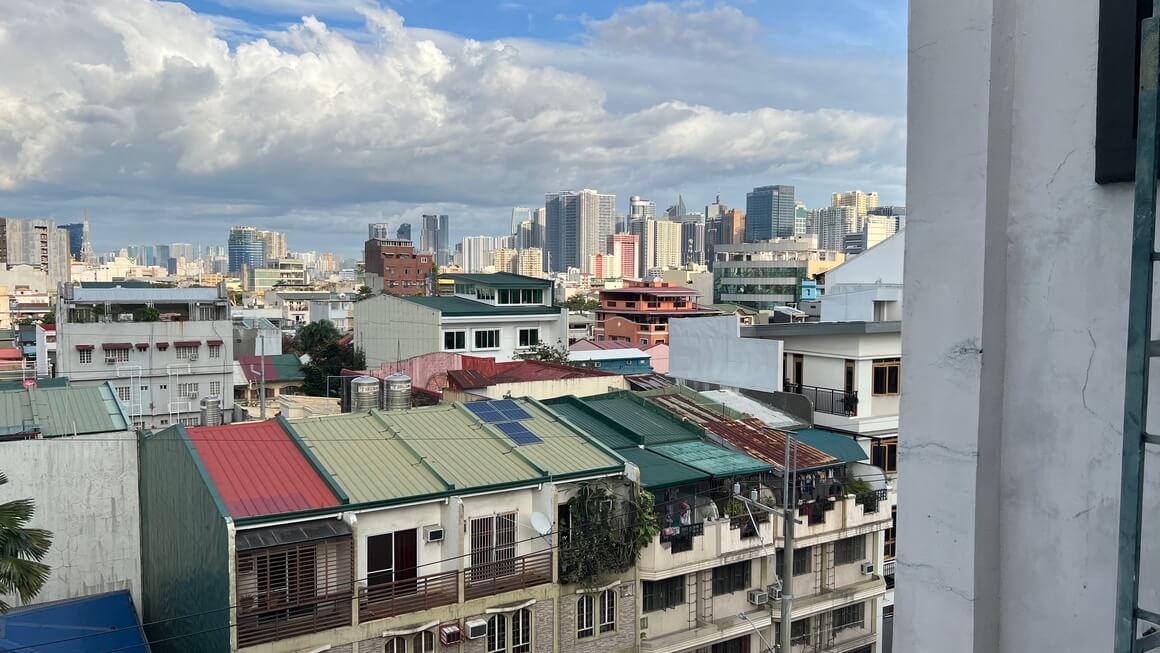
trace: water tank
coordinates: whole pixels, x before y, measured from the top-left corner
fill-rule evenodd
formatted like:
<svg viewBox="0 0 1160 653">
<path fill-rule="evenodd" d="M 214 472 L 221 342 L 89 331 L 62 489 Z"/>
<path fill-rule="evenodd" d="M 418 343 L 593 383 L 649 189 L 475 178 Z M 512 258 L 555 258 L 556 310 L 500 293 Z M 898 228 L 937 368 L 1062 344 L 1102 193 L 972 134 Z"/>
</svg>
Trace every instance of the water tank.
<svg viewBox="0 0 1160 653">
<path fill-rule="evenodd" d="M 220 397 L 213 396 L 213 397 L 203 397 L 200 402 L 201 424 L 204 426 L 217 426 L 222 424 L 221 405 L 221 401 Z"/>
<path fill-rule="evenodd" d="M 405 410 L 411 408 L 412 378 L 402 372 L 395 372 L 384 379 L 384 387 L 383 408 L 387 410 Z"/>
<path fill-rule="evenodd" d="M 379 407 L 379 382 L 377 378 L 366 376 L 361 376 L 354 379 L 351 383 L 351 412 L 365 412 Z"/>
</svg>

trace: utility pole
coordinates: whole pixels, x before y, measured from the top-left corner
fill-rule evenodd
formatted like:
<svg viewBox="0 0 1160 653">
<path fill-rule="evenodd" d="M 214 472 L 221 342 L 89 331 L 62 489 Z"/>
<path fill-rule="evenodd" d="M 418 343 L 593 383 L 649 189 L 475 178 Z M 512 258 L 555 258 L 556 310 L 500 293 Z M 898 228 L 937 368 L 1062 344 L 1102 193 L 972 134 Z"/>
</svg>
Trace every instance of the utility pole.
<svg viewBox="0 0 1160 653">
<path fill-rule="evenodd" d="M 263 421 L 267 419 L 266 402 L 266 370 L 265 366 L 266 354 L 264 340 L 264 334 L 259 326 L 258 337 L 259 335 L 259 345 L 261 349 L 260 360 L 260 417 Z"/>
</svg>

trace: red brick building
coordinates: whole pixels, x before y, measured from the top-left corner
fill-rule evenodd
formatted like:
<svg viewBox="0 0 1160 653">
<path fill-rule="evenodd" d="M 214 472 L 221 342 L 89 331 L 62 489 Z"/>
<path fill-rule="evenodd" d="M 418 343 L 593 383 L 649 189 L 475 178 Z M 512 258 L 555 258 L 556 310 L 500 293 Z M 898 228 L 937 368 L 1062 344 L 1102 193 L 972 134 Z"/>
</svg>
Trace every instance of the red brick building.
<svg viewBox="0 0 1160 653">
<path fill-rule="evenodd" d="M 632 282 L 624 288 L 601 290 L 600 295 L 600 307 L 596 312 L 595 336 L 597 341 L 622 341 L 640 345 L 669 344 L 668 322 L 670 318 L 718 315 L 720 311 L 697 305 L 696 300 L 698 293 L 694 290 L 659 281 L 645 282 Z"/>
<path fill-rule="evenodd" d="M 413 242 L 405 240 L 383 240 L 371 238 L 366 241 L 364 247 L 365 274 L 366 284 L 376 293 L 384 292 L 395 295 L 428 295 L 429 282 L 432 276 L 433 255 L 429 253 L 416 253 Z"/>
</svg>

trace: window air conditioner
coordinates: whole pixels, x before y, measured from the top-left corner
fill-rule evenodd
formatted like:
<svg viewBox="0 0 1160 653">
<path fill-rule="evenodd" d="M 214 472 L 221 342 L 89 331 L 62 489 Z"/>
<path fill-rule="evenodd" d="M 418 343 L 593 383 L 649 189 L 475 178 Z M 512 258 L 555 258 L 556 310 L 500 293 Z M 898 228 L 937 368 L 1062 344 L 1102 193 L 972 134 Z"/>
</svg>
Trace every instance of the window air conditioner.
<svg viewBox="0 0 1160 653">
<path fill-rule="evenodd" d="M 865 575 L 869 575 L 874 573 L 874 564 L 871 562 L 866 562 L 861 564 L 861 573 Z"/>
<path fill-rule="evenodd" d="M 198 359 L 198 355 L 196 354 L 191 354 L 187 357 L 189 361 L 197 361 Z"/>
<path fill-rule="evenodd" d="M 441 645 L 450 646 L 461 643 L 463 638 L 463 633 L 458 623 L 452 624 L 444 624 L 439 627 Z"/>
<path fill-rule="evenodd" d="M 426 526 L 423 529 L 425 542 L 434 543 L 443 541 L 444 537 L 444 529 L 439 525 L 432 525 Z"/>
<path fill-rule="evenodd" d="M 768 603 L 769 599 L 769 595 L 766 591 L 760 590 L 749 590 L 747 594 L 747 599 L 750 604 L 757 605 L 764 605 Z"/>
<path fill-rule="evenodd" d="M 108 364 L 115 364 L 118 360 L 114 357 L 110 356 L 105 358 L 105 362 Z"/>
<path fill-rule="evenodd" d="M 781 588 L 777 585 L 769 585 L 766 589 L 770 601 L 780 601 L 782 597 Z"/>
<path fill-rule="evenodd" d="M 482 619 L 471 619 L 466 621 L 467 635 L 467 639 L 477 639 L 485 636 L 487 632 L 487 622 Z"/>
</svg>

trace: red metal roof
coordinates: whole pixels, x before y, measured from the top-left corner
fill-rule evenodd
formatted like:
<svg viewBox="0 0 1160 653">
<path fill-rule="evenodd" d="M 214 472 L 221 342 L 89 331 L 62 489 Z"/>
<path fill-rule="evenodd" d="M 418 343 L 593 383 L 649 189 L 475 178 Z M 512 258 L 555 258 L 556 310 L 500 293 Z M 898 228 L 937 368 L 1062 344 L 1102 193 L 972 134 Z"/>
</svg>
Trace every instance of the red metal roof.
<svg viewBox="0 0 1160 653">
<path fill-rule="evenodd" d="M 341 502 L 277 420 L 206 427 L 191 427 L 186 430 L 228 511 L 233 518 L 262 516 L 338 506 Z"/>
<path fill-rule="evenodd" d="M 447 372 L 447 377 L 452 386 L 461 389 L 483 388 L 498 384 L 597 377 L 616 375 L 610 372 L 588 368 L 581 368 L 540 361 L 514 361 L 493 364 L 490 369 L 479 369 L 472 365 L 473 369 L 451 370 Z"/>
<path fill-rule="evenodd" d="M 17 348 L 0 348 L 0 360 L 10 361 L 13 360 L 21 360 L 23 357 L 23 353 L 21 349 Z"/>
</svg>

